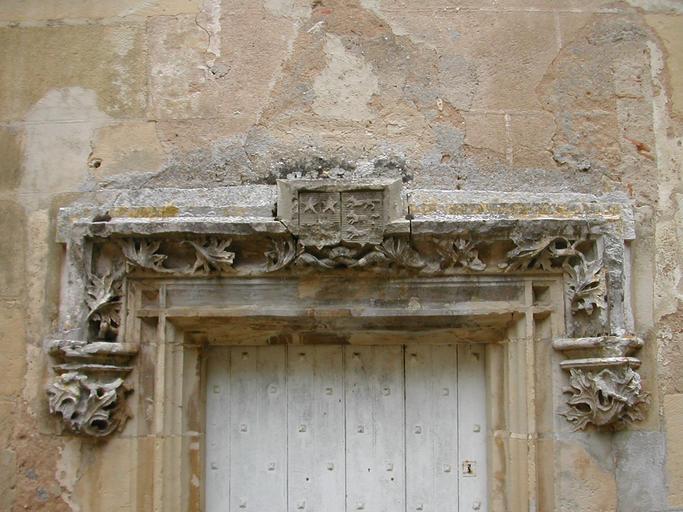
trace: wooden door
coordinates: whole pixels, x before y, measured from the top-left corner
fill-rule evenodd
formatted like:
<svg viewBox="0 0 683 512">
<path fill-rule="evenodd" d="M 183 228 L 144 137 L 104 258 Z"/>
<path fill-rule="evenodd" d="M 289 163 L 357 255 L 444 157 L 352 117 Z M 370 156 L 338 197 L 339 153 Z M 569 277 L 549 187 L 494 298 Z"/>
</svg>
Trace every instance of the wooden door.
<svg viewBox="0 0 683 512">
<path fill-rule="evenodd" d="M 354 512 L 461 511 L 486 510 L 486 446 L 484 361 L 482 347 L 470 345 L 398 346 L 298 346 L 220 347 L 212 349 L 207 366 L 207 399 L 205 460 L 205 511 L 210 512 Z"/>
</svg>

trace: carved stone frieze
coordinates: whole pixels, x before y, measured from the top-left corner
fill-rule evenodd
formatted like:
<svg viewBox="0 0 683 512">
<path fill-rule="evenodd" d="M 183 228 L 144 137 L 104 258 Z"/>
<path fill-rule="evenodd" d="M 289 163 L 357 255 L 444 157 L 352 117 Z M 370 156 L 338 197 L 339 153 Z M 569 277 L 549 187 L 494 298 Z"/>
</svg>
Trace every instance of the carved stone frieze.
<svg viewBox="0 0 683 512">
<path fill-rule="evenodd" d="M 583 311 L 590 316 L 597 309 L 607 309 L 604 262 L 600 256 L 590 260 L 580 248 L 589 242 L 584 239 L 570 239 L 558 236 L 550 236 L 535 240 L 518 240 L 514 249 L 508 252 L 506 261 L 500 264 L 500 268 L 506 272 L 525 271 L 547 271 L 560 270 L 564 271 L 567 281 L 567 293 L 572 313 Z"/>
<path fill-rule="evenodd" d="M 468 238 L 445 238 L 443 239 L 433 238 L 437 252 L 441 258 L 439 266 L 441 269 L 454 268 L 459 267 L 476 271 L 482 271 L 486 269 L 487 265 L 480 260 L 477 247 L 480 242 L 474 241 Z"/>
<path fill-rule="evenodd" d="M 201 239 L 184 241 L 195 249 L 195 262 L 186 273 L 193 274 L 200 272 L 207 274 L 214 272 L 226 272 L 231 270 L 234 261 L 235 253 L 227 250 L 232 243 L 232 239 L 219 239 L 215 237 L 209 237 Z"/>
<path fill-rule="evenodd" d="M 95 327 L 96 339 L 106 339 L 111 340 L 116 339 L 121 321 L 120 312 L 123 278 L 125 274 L 123 267 L 118 266 L 101 275 L 89 273 L 87 277 L 85 300 L 88 310 L 86 322 Z"/>
<path fill-rule="evenodd" d="M 539 239 L 524 239 L 515 241 L 516 247 L 507 253 L 507 260 L 499 266 L 506 272 L 533 270 L 551 271 L 555 268 L 560 267 L 570 258 L 583 256 L 581 252 L 577 247 L 583 240 L 577 240 L 571 241 L 564 237 L 550 236 Z"/>
<path fill-rule="evenodd" d="M 156 272 L 172 272 L 172 270 L 164 267 L 163 264 L 167 257 L 166 255 L 158 253 L 161 244 L 161 240 L 133 239 L 124 239 L 119 241 L 120 246 L 128 264 L 135 267 Z"/>
<path fill-rule="evenodd" d="M 400 238 L 388 237 L 380 244 L 374 244 L 355 247 L 341 244 L 318 249 L 306 246 L 302 242 L 298 242 L 293 239 L 281 240 L 273 240 L 271 249 L 265 253 L 267 261 L 266 269 L 271 272 L 285 268 L 291 264 L 303 266 L 309 266 L 322 269 L 345 268 L 363 268 L 375 265 L 390 268 L 422 269 L 425 263 L 417 252 L 413 249 L 408 241 Z"/>
</svg>

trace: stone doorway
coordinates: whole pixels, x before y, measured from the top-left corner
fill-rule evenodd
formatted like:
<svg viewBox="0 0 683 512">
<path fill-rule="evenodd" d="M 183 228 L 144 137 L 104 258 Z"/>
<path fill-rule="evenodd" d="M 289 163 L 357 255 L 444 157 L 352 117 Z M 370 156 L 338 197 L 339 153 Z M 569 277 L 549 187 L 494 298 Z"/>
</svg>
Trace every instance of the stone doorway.
<svg viewBox="0 0 683 512">
<path fill-rule="evenodd" d="M 630 212 L 624 202 L 575 197 L 469 195 L 439 191 L 413 191 L 404 195 L 395 183 L 282 182 L 280 193 L 269 187 L 245 188 L 187 196 L 161 190 L 154 197 L 116 194 L 106 216 L 89 208 L 62 210 L 59 238 L 67 244 L 59 332 L 44 343 L 52 359 L 48 401 L 56 426 L 82 436 L 110 439 L 102 445 L 116 457 L 129 457 L 132 510 L 199 511 L 205 508 L 211 471 L 205 467 L 207 376 L 204 363 L 216 346 L 338 347 L 431 345 L 439 335 L 448 343 L 473 344 L 483 351 L 485 385 L 485 389 L 486 465 L 474 467 L 488 491 L 480 506 L 496 511 L 558 508 L 556 463 L 563 447 L 556 440 L 572 437 L 574 429 L 618 427 L 640 419 L 646 398 L 636 371 L 641 361 L 634 354 L 644 343 L 631 333 L 628 242 L 633 236 Z M 171 217 L 165 204 L 181 204 Z M 459 434 L 470 430 L 456 423 Z M 277 198 L 277 219 L 272 212 Z"/>
</svg>

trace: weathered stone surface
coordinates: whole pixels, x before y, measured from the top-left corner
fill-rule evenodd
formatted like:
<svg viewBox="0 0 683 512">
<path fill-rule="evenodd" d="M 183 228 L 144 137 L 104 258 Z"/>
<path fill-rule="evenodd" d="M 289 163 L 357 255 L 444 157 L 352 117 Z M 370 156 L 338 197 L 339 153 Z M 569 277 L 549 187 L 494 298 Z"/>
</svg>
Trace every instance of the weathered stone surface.
<svg viewBox="0 0 683 512">
<path fill-rule="evenodd" d="M 99 2 L 87 2 L 75 3 L 69 0 L 59 0 L 47 3 L 36 0 L 6 0 L 0 7 L 0 21 L 26 21 L 95 18 L 123 17 L 128 16 L 135 17 L 161 15 L 174 15 L 199 12 L 202 2 L 198 0 L 106 0 Z"/>
<path fill-rule="evenodd" d="M 660 14 L 652 14 L 645 17 L 647 22 L 655 31 L 660 38 L 664 47 L 666 57 L 666 80 L 670 89 L 670 94 L 671 106 L 678 116 L 683 115 L 683 37 L 682 33 L 683 21 L 683 16 L 668 16 Z M 680 5 L 676 8 L 680 9 Z"/>
<path fill-rule="evenodd" d="M 24 313 L 17 303 L 3 301 L 0 313 L 0 371 L 4 377 L 0 381 L 0 397 L 6 398 L 19 396 L 24 384 L 24 375 L 26 368 L 26 354 L 25 317 Z"/>
<path fill-rule="evenodd" d="M 7 190 L 12 190 L 17 188 L 21 180 L 22 156 L 19 135 L 15 129 L 7 128 L 4 127 L 0 129 L 0 153 L 3 157 L 0 160 L 0 191 Z"/>
<path fill-rule="evenodd" d="M 91 141 L 96 129 L 109 122 L 109 117 L 99 109 L 97 96 L 94 91 L 77 87 L 70 87 L 65 89 L 51 90 L 34 105 L 26 114 L 27 125 L 24 132 L 23 152 L 24 156 L 24 166 L 20 187 L 21 192 L 33 195 L 38 199 L 26 204 L 28 210 L 46 208 L 50 201 L 40 201 L 58 193 L 79 190 L 89 179 L 88 157 Z M 58 154 L 59 165 L 55 165 Z"/>
<path fill-rule="evenodd" d="M 680 441 L 683 436 L 683 394 L 671 394 L 665 396 L 663 401 L 666 433 L 666 472 L 668 496 L 668 503 L 670 507 L 683 507 L 683 447 Z"/>
<path fill-rule="evenodd" d="M 12 510 L 15 502 L 16 494 L 16 476 L 17 468 L 15 452 L 7 449 L 2 449 L 0 452 L 0 506 L 5 510 Z"/>
<path fill-rule="evenodd" d="M 73 87 L 80 87 L 94 91 L 99 109 L 114 117 L 139 116 L 144 112 L 147 97 L 146 88 L 145 52 L 146 48 L 144 28 L 140 23 L 108 26 L 89 25 L 44 27 L 0 27 L 0 120 L 23 120 L 28 110 L 52 90 Z M 72 116 L 62 121 L 88 120 L 78 111 L 74 111 Z"/>
<path fill-rule="evenodd" d="M 617 510 L 618 494 L 617 484 L 611 468 L 607 466 L 578 443 L 574 442 L 563 442 L 558 446 L 559 456 L 558 466 L 563 469 L 563 476 L 560 480 L 558 511 L 567 512 L 579 510 L 589 512 L 600 512 L 610 510 Z M 599 440 L 595 440 L 597 445 L 601 444 Z"/>
<path fill-rule="evenodd" d="M 615 435 L 614 442 L 614 454 L 616 462 L 616 474 L 618 485 L 618 510 L 626 512 L 636 512 L 644 510 L 666 510 L 667 504 L 665 461 L 666 456 L 664 435 L 660 432 L 622 432 Z M 642 470 L 649 467 L 648 471 Z"/>
<path fill-rule="evenodd" d="M 88 161 L 91 171 L 98 179 L 103 180 L 120 174 L 139 173 L 158 171 L 165 159 L 156 131 L 156 123 L 147 122 L 143 123 L 126 123 L 100 127 L 93 136 L 92 148 Z"/>
<path fill-rule="evenodd" d="M 217 12 L 204 13 L 209 18 L 198 20 L 194 15 L 152 18 L 148 28 L 156 35 L 150 42 L 151 67 L 150 72 L 150 107 L 155 120 L 225 117 L 245 129 L 256 121 L 281 64 L 286 57 L 289 38 L 293 36 L 294 20 L 272 15 L 266 10 L 248 8 L 222 10 L 219 5 Z M 252 30 L 254 25 L 259 26 L 259 30 Z M 207 48 L 207 36 L 211 41 Z"/>
<path fill-rule="evenodd" d="M 26 268 L 25 263 L 25 253 L 26 249 L 25 236 L 23 230 L 26 220 L 23 208 L 14 202 L 6 201 L 0 201 L 0 232 L 3 242 L 0 246 L 0 267 L 4 270 L 0 275 L 0 298 L 19 298 L 24 289 Z"/>
</svg>

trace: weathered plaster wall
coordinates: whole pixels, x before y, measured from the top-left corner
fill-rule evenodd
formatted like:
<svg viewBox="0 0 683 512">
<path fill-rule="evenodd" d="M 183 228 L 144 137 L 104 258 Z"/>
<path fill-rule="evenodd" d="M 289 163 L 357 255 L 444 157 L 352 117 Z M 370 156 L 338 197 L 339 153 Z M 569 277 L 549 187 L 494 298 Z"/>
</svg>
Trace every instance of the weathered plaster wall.
<svg viewBox="0 0 683 512">
<path fill-rule="evenodd" d="M 0 421 L 0 510 L 130 510 L 132 493 L 127 479 L 133 444 L 117 438 L 95 451 L 78 439 L 55 435 L 42 391 L 47 368 L 41 341 L 54 327 L 58 306 L 62 251 L 53 241 L 56 209 L 103 188 L 272 184 L 277 177 L 333 174 L 402 176 L 406 187 L 514 191 L 628 192 L 636 205 L 638 239 L 632 244 L 635 330 L 646 339 L 642 373 L 654 401 L 647 421 L 613 437 L 582 433 L 556 447 L 561 467 L 560 494 L 573 497 L 561 510 L 659 511 L 683 509 L 683 185 L 683 4 L 677 0 L 449 0 L 175 0 L 75 1 L 5 0 L 0 3 Z"/>
</svg>

